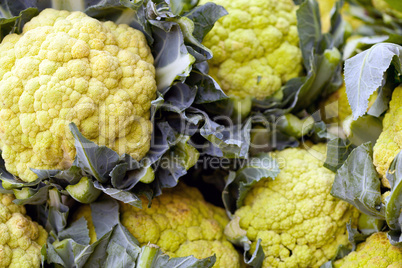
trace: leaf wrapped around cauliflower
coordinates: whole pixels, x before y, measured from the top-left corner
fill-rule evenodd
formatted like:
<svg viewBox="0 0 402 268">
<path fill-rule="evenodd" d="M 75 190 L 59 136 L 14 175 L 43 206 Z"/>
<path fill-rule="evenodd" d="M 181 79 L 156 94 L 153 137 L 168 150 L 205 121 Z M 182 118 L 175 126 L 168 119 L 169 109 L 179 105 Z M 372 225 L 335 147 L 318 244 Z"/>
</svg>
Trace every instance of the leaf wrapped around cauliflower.
<svg viewBox="0 0 402 268">
<path fill-rule="evenodd" d="M 282 164 L 281 169 L 276 178 L 265 178 L 256 183 L 246 195 L 242 205 L 236 211 L 234 221 L 238 216 L 240 227 L 247 232 L 247 236 L 252 243 L 250 250 L 255 251 L 259 239 L 265 255 L 262 267 L 318 267 L 333 257 L 336 253 L 338 246 L 348 244 L 348 238 L 346 224 L 352 218 L 353 222 L 357 219 L 358 213 L 351 205 L 330 195 L 330 191 L 335 176 L 333 172 L 323 167 L 323 158 L 325 158 L 326 145 L 320 144 L 307 149 L 292 148 L 274 153 L 275 159 Z"/>
<path fill-rule="evenodd" d="M 71 166 L 76 153 L 72 136 L 68 128 L 69 122 L 74 122 L 84 136 L 100 145 L 104 145 L 111 148 L 120 154 L 128 154 L 138 161 L 149 151 L 152 127 L 149 121 L 151 102 L 156 96 L 156 88 L 154 60 L 143 33 L 125 25 L 117 25 L 112 22 L 101 22 L 82 13 L 46 9 L 26 24 L 21 35 L 12 34 L 5 37 L 0 46 L 1 55 L 0 74 L 0 100 L 3 104 L 0 111 L 1 122 L 0 127 L 0 147 L 7 170 L 27 182 L 33 181 L 38 177 L 29 169 L 66 169 Z"/>
<path fill-rule="evenodd" d="M 302 57 L 300 49 L 297 29 L 296 6 L 291 0 L 270 1 L 244 0 L 233 1 L 221 0 L 212 1 L 224 7 L 230 14 L 218 20 L 214 27 L 204 38 L 203 43 L 212 50 L 214 56 L 210 61 L 210 75 L 214 77 L 228 95 L 243 98 L 250 96 L 260 99 L 271 96 L 280 89 L 283 84 L 290 79 L 298 76 L 302 69 Z M 202 0 L 199 4 L 204 4 L 210 0 Z"/>
<path fill-rule="evenodd" d="M 40 267 L 41 261 L 41 248 L 46 242 L 48 235 L 44 228 L 35 222 L 32 221 L 26 214 L 26 210 L 24 206 L 17 205 L 13 203 L 14 197 L 9 194 L 0 194 L 0 267 Z"/>
<path fill-rule="evenodd" d="M 225 211 L 206 202 L 199 191 L 195 188 L 187 186 L 183 184 L 180 184 L 174 188 L 165 190 L 162 195 L 153 199 L 151 207 L 140 209 L 128 204 L 120 203 L 120 219 L 123 226 L 138 240 L 141 245 L 154 244 L 160 247 L 162 251 L 171 257 L 183 257 L 192 255 L 197 258 L 205 258 L 216 254 L 216 261 L 214 267 L 240 267 L 239 254 L 226 239 L 223 234 L 224 228 L 228 221 Z M 91 238 L 91 243 L 95 242 L 97 238 L 93 224 L 91 214 L 91 206 L 85 205 L 80 207 L 72 219 L 77 220 L 83 216 L 87 220 L 89 228 L 89 234 Z"/>
<path fill-rule="evenodd" d="M 387 234 L 383 232 L 378 232 L 368 237 L 366 241 L 362 243 L 357 246 L 357 250 L 352 252 L 345 257 L 335 262 L 334 265 L 335 268 L 363 268 L 367 267 L 384 268 L 393 268 L 402 267 L 402 249 L 391 245 L 387 237 Z"/>
</svg>

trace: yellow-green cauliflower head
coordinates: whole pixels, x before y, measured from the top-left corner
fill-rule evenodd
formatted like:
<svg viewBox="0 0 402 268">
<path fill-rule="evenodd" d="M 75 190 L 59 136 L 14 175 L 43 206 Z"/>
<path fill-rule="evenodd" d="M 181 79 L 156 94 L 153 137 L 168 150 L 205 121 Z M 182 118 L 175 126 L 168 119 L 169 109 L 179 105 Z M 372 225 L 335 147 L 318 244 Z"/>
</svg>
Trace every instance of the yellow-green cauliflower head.
<svg viewBox="0 0 402 268">
<path fill-rule="evenodd" d="M 380 135 L 373 149 L 373 162 L 376 167 L 377 171 L 382 177 L 382 184 L 386 187 L 390 188 L 389 182 L 386 178 L 386 173 L 391 163 L 398 153 L 402 148 L 402 86 L 398 86 L 393 92 L 391 100 L 389 104 L 389 109 L 385 115 L 383 121 L 383 131 Z"/>
<path fill-rule="evenodd" d="M 347 203 L 337 199 L 329 194 L 334 180 L 335 174 L 324 167 L 321 159 L 325 159 L 326 146 L 322 144 L 313 146 L 308 150 L 297 148 L 286 149 L 275 154 L 276 158 L 280 164 L 281 170 L 277 178 L 261 180 L 250 190 L 244 201 L 244 205 L 234 213 L 240 218 L 240 227 L 247 232 L 247 236 L 252 242 L 252 251 L 259 239 L 263 240 L 261 244 L 265 254 L 263 267 L 319 267 L 334 256 L 339 244 L 348 244 L 346 224 L 351 218 L 356 219 L 359 213 Z"/>
<path fill-rule="evenodd" d="M 402 267 L 402 249 L 391 245 L 387 237 L 386 233 L 380 232 L 374 234 L 367 238 L 367 240 L 357 246 L 357 250 L 351 253 L 342 259 L 335 262 L 335 268 L 398 268 Z"/>
<path fill-rule="evenodd" d="M 25 215 L 26 213 L 25 207 L 13 203 L 14 196 L 7 194 L 0 194 L 0 268 L 9 267 L 40 267 L 41 261 L 41 248 L 46 242 L 48 234 L 42 227 Z"/>
<path fill-rule="evenodd" d="M 162 195 L 153 199 L 151 208 L 146 207 L 142 209 L 126 204 L 120 203 L 120 216 L 121 222 L 140 243 L 141 245 L 154 244 L 160 247 L 162 251 L 172 257 L 183 257 L 192 255 L 197 258 L 205 258 L 216 254 L 216 262 L 214 267 L 240 267 L 240 262 L 239 255 L 230 242 L 228 242 L 224 236 L 224 228 L 229 221 L 223 209 L 212 205 L 206 202 L 200 192 L 195 188 L 187 186 L 183 184 L 180 184 L 174 188 L 164 190 Z M 74 216 L 75 221 L 83 216 L 87 219 L 90 230 L 91 242 L 96 241 L 96 236 L 90 215 L 91 211 L 89 205 L 81 206 Z M 144 197 L 142 200 L 145 205 L 148 202 Z"/>
<path fill-rule="evenodd" d="M 5 37 L 0 46 L 0 147 L 8 171 L 26 181 L 35 181 L 36 175 L 28 168 L 45 169 L 64 169 L 70 166 L 76 154 L 72 136 L 68 128 L 69 122 L 74 122 L 84 136 L 100 145 L 106 145 L 121 154 L 126 153 L 139 160 L 149 150 L 152 127 L 149 119 L 151 102 L 156 95 L 155 69 L 153 65 L 153 57 L 143 34 L 127 25 L 117 25 L 112 22 L 101 22 L 88 16 L 81 12 L 71 12 L 46 9 L 26 24 L 21 35 L 12 34 Z"/>
<path fill-rule="evenodd" d="M 214 56 L 210 61 L 210 75 L 215 78 L 225 92 L 229 95 L 243 98 L 249 96 L 261 99 L 273 95 L 289 79 L 297 77 L 302 69 L 302 60 L 296 23 L 296 7 L 292 0 L 239 0 L 235 1 L 225 0 L 213 0 L 213 2 L 224 7 L 229 14 L 219 19 L 204 39 L 203 44 L 212 50 Z M 201 0 L 199 4 L 204 4 L 210 0 Z"/>
</svg>

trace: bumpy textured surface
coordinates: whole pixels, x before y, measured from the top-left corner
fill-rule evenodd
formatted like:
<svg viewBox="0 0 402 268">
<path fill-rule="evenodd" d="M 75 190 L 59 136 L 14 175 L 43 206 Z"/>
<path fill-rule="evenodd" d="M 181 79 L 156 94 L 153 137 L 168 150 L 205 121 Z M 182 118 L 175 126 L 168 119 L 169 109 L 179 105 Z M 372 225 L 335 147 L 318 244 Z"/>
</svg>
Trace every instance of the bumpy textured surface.
<svg viewBox="0 0 402 268">
<path fill-rule="evenodd" d="M 400 86 L 393 91 L 392 98 L 389 104 L 389 109 L 385 115 L 383 121 L 383 131 L 377 141 L 373 149 L 373 162 L 376 167 L 377 171 L 382 177 L 382 184 L 386 187 L 390 188 L 389 182 L 386 178 L 386 173 L 391 163 L 402 147 L 402 87 Z"/>
<path fill-rule="evenodd" d="M 13 203 L 14 197 L 8 194 L 0 194 L 0 268 L 8 267 L 12 268 L 21 267 L 40 267 L 41 259 L 41 247 L 46 243 L 47 233 L 42 227 L 25 215 L 26 211 L 24 207 Z"/>
<path fill-rule="evenodd" d="M 334 263 L 336 268 L 398 268 L 402 267 L 402 249 L 391 245 L 387 237 L 386 233 L 380 232 L 372 235 L 364 242 L 358 245 L 357 250 L 351 253 L 344 258 Z"/>
<path fill-rule="evenodd" d="M 180 184 L 174 188 L 164 190 L 162 195 L 153 199 L 151 208 L 147 208 L 139 209 L 133 206 L 121 203 L 121 222 L 133 235 L 143 245 L 150 243 L 158 245 L 162 251 L 172 257 L 182 257 L 193 255 L 197 258 L 205 258 L 216 254 L 216 262 L 214 267 L 239 267 L 240 263 L 239 254 L 225 238 L 223 234 L 224 228 L 228 222 L 225 211 L 206 202 L 200 192 L 195 188 L 187 186 L 183 184 Z M 87 219 L 92 243 L 96 241 L 96 234 L 90 216 L 91 211 L 89 205 L 81 206 L 74 216 L 75 221 L 83 216 Z M 144 198 L 142 203 L 146 205 L 148 201 Z"/>
<path fill-rule="evenodd" d="M 296 7 L 291 0 L 239 0 L 235 1 L 225 0 L 213 0 L 213 2 L 222 6 L 230 13 L 219 20 L 205 38 L 203 44 L 212 50 L 214 56 L 210 62 L 210 75 L 214 77 L 227 94 L 239 97 L 251 96 L 260 99 L 270 96 L 276 92 L 286 81 L 299 75 L 302 68 L 302 61 L 301 52 L 298 47 L 299 43 L 296 21 Z M 206 0 L 201 0 L 200 5 L 212 1 Z"/>
<path fill-rule="evenodd" d="M 106 145 L 121 154 L 126 152 L 136 159 L 143 157 L 149 149 L 152 127 L 149 119 L 151 102 L 156 96 L 155 70 L 152 55 L 143 34 L 125 25 L 117 25 L 112 22 L 100 22 L 80 12 L 71 12 L 46 9 L 26 24 L 21 35 L 12 34 L 5 37 L 0 46 L 0 146 L 7 170 L 25 181 L 35 181 L 36 175 L 28 168 L 47 169 L 64 169 L 70 166 L 75 156 L 74 142 L 67 124 L 74 122 L 84 136 L 100 145 Z"/>
<path fill-rule="evenodd" d="M 244 206 L 237 210 L 235 214 L 240 217 L 240 227 L 247 231 L 248 238 L 253 242 L 252 249 L 254 249 L 257 240 L 262 238 L 262 245 L 265 255 L 263 267 L 318 267 L 330 259 L 335 255 L 338 245 L 349 243 L 346 231 L 346 223 L 352 218 L 358 218 L 358 212 L 345 202 L 332 197 L 330 193 L 335 174 L 322 166 L 323 162 L 316 158 L 318 154 L 325 159 L 326 146 L 321 144 L 313 146 L 308 150 L 296 148 L 286 149 L 275 154 L 275 158 L 284 165 L 276 180 L 264 179 L 257 183 L 247 195 L 244 201 Z"/>
</svg>

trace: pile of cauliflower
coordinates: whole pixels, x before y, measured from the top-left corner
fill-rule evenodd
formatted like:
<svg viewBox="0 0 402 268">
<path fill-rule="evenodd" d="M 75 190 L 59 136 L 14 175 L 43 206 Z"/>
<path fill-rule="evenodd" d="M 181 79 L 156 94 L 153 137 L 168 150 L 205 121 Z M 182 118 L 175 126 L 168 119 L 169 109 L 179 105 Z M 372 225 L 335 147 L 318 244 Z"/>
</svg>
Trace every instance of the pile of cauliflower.
<svg viewBox="0 0 402 268">
<path fill-rule="evenodd" d="M 5 37 L 0 45 L 0 147 L 6 168 L 12 174 L 27 182 L 33 181 L 38 177 L 29 169 L 68 169 L 72 164 L 76 154 L 72 135 L 67 125 L 73 121 L 84 136 L 99 145 L 105 145 L 121 154 L 129 154 L 135 159 L 140 159 L 149 151 L 152 127 L 149 120 L 151 102 L 156 96 L 156 86 L 154 60 L 143 33 L 124 24 L 118 25 L 111 21 L 101 22 L 82 13 L 46 9 L 25 25 L 22 35 L 10 34 Z"/>
</svg>

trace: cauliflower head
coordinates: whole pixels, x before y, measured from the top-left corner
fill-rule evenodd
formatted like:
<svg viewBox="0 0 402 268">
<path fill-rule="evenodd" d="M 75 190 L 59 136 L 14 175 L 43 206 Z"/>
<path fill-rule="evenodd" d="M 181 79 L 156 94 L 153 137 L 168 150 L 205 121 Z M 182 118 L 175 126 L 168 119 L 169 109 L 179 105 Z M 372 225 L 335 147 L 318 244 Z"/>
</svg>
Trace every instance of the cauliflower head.
<svg viewBox="0 0 402 268">
<path fill-rule="evenodd" d="M 402 148 L 402 85 L 394 89 L 391 100 L 389 104 L 389 108 L 383 119 L 383 131 L 380 135 L 374 146 L 373 151 L 373 162 L 376 167 L 377 171 L 382 177 L 382 182 L 383 186 L 390 188 L 389 182 L 386 178 L 386 173 L 391 163 L 398 153 Z"/>
<path fill-rule="evenodd" d="M 380 232 L 372 235 L 368 237 L 366 241 L 358 245 L 356 251 L 352 252 L 342 259 L 335 262 L 335 268 L 395 268 L 402 267 L 402 249 L 391 245 L 387 237 L 386 233 Z"/>
<path fill-rule="evenodd" d="M 331 171 L 323 167 L 323 161 L 319 160 L 317 155 L 325 155 L 326 144 L 313 145 L 309 150 L 297 148 L 290 148 L 276 153 L 275 157 L 283 166 L 278 176 L 274 179 L 264 179 L 255 184 L 252 189 L 248 192 L 243 206 L 234 213 L 240 218 L 240 227 L 247 232 L 247 236 L 252 242 L 251 250 L 255 249 L 256 242 L 260 239 L 265 256 L 263 267 L 318 267 L 333 257 L 339 245 L 348 243 L 346 224 L 352 217 L 355 222 L 359 213 L 349 204 L 330 195 L 330 191 L 334 180 L 335 174 Z"/>
<path fill-rule="evenodd" d="M 98 144 L 107 146 L 120 154 L 127 153 L 137 160 L 143 157 L 149 149 L 152 127 L 149 120 L 151 102 L 156 96 L 156 87 L 154 61 L 145 37 L 141 32 L 123 24 L 119 26 L 112 22 L 101 22 L 82 13 L 46 9 L 24 26 L 23 33 L 7 35 L 0 45 L 0 146 L 7 170 L 25 181 L 34 181 L 37 176 L 29 169 L 65 169 L 71 166 L 76 154 L 72 135 L 67 127 L 70 122 L 74 122 L 85 137 Z"/>
<path fill-rule="evenodd" d="M 41 248 L 46 242 L 48 235 L 44 228 L 26 216 L 26 211 L 24 206 L 14 204 L 12 201 L 14 200 L 14 196 L 9 194 L 0 194 L 0 268 L 9 267 L 40 267 L 41 261 Z"/>
<path fill-rule="evenodd" d="M 230 13 L 218 20 L 212 29 L 203 40 L 203 44 L 212 50 L 214 56 L 210 61 L 210 74 L 228 95 L 243 98 L 250 96 L 260 99 L 270 96 L 277 92 L 286 81 L 299 75 L 302 69 L 302 59 L 298 36 L 296 14 L 296 7 L 292 0 L 239 0 L 235 1 L 225 0 L 213 0 L 213 2 L 224 7 Z M 199 4 L 204 4 L 210 0 L 201 0 Z"/>
<path fill-rule="evenodd" d="M 216 264 L 212 267 L 240 267 L 240 262 L 239 255 L 232 245 L 224 236 L 224 228 L 229 221 L 224 210 L 206 202 L 203 198 L 202 194 L 195 188 L 187 186 L 183 184 L 181 184 L 171 189 L 165 189 L 162 195 L 153 199 L 151 207 L 140 209 L 128 204 L 120 203 L 120 218 L 121 222 L 136 239 L 140 242 L 141 246 L 151 243 L 160 247 L 162 251 L 171 257 L 183 257 L 192 255 L 197 258 L 205 258 L 216 254 Z M 82 217 L 86 217 L 90 231 L 91 243 L 96 242 L 96 235 L 91 216 L 91 210 L 89 205 L 85 205 L 80 207 L 75 215 L 73 220 L 77 220 Z M 142 198 L 143 203 L 149 202 L 144 198 Z"/>
</svg>

